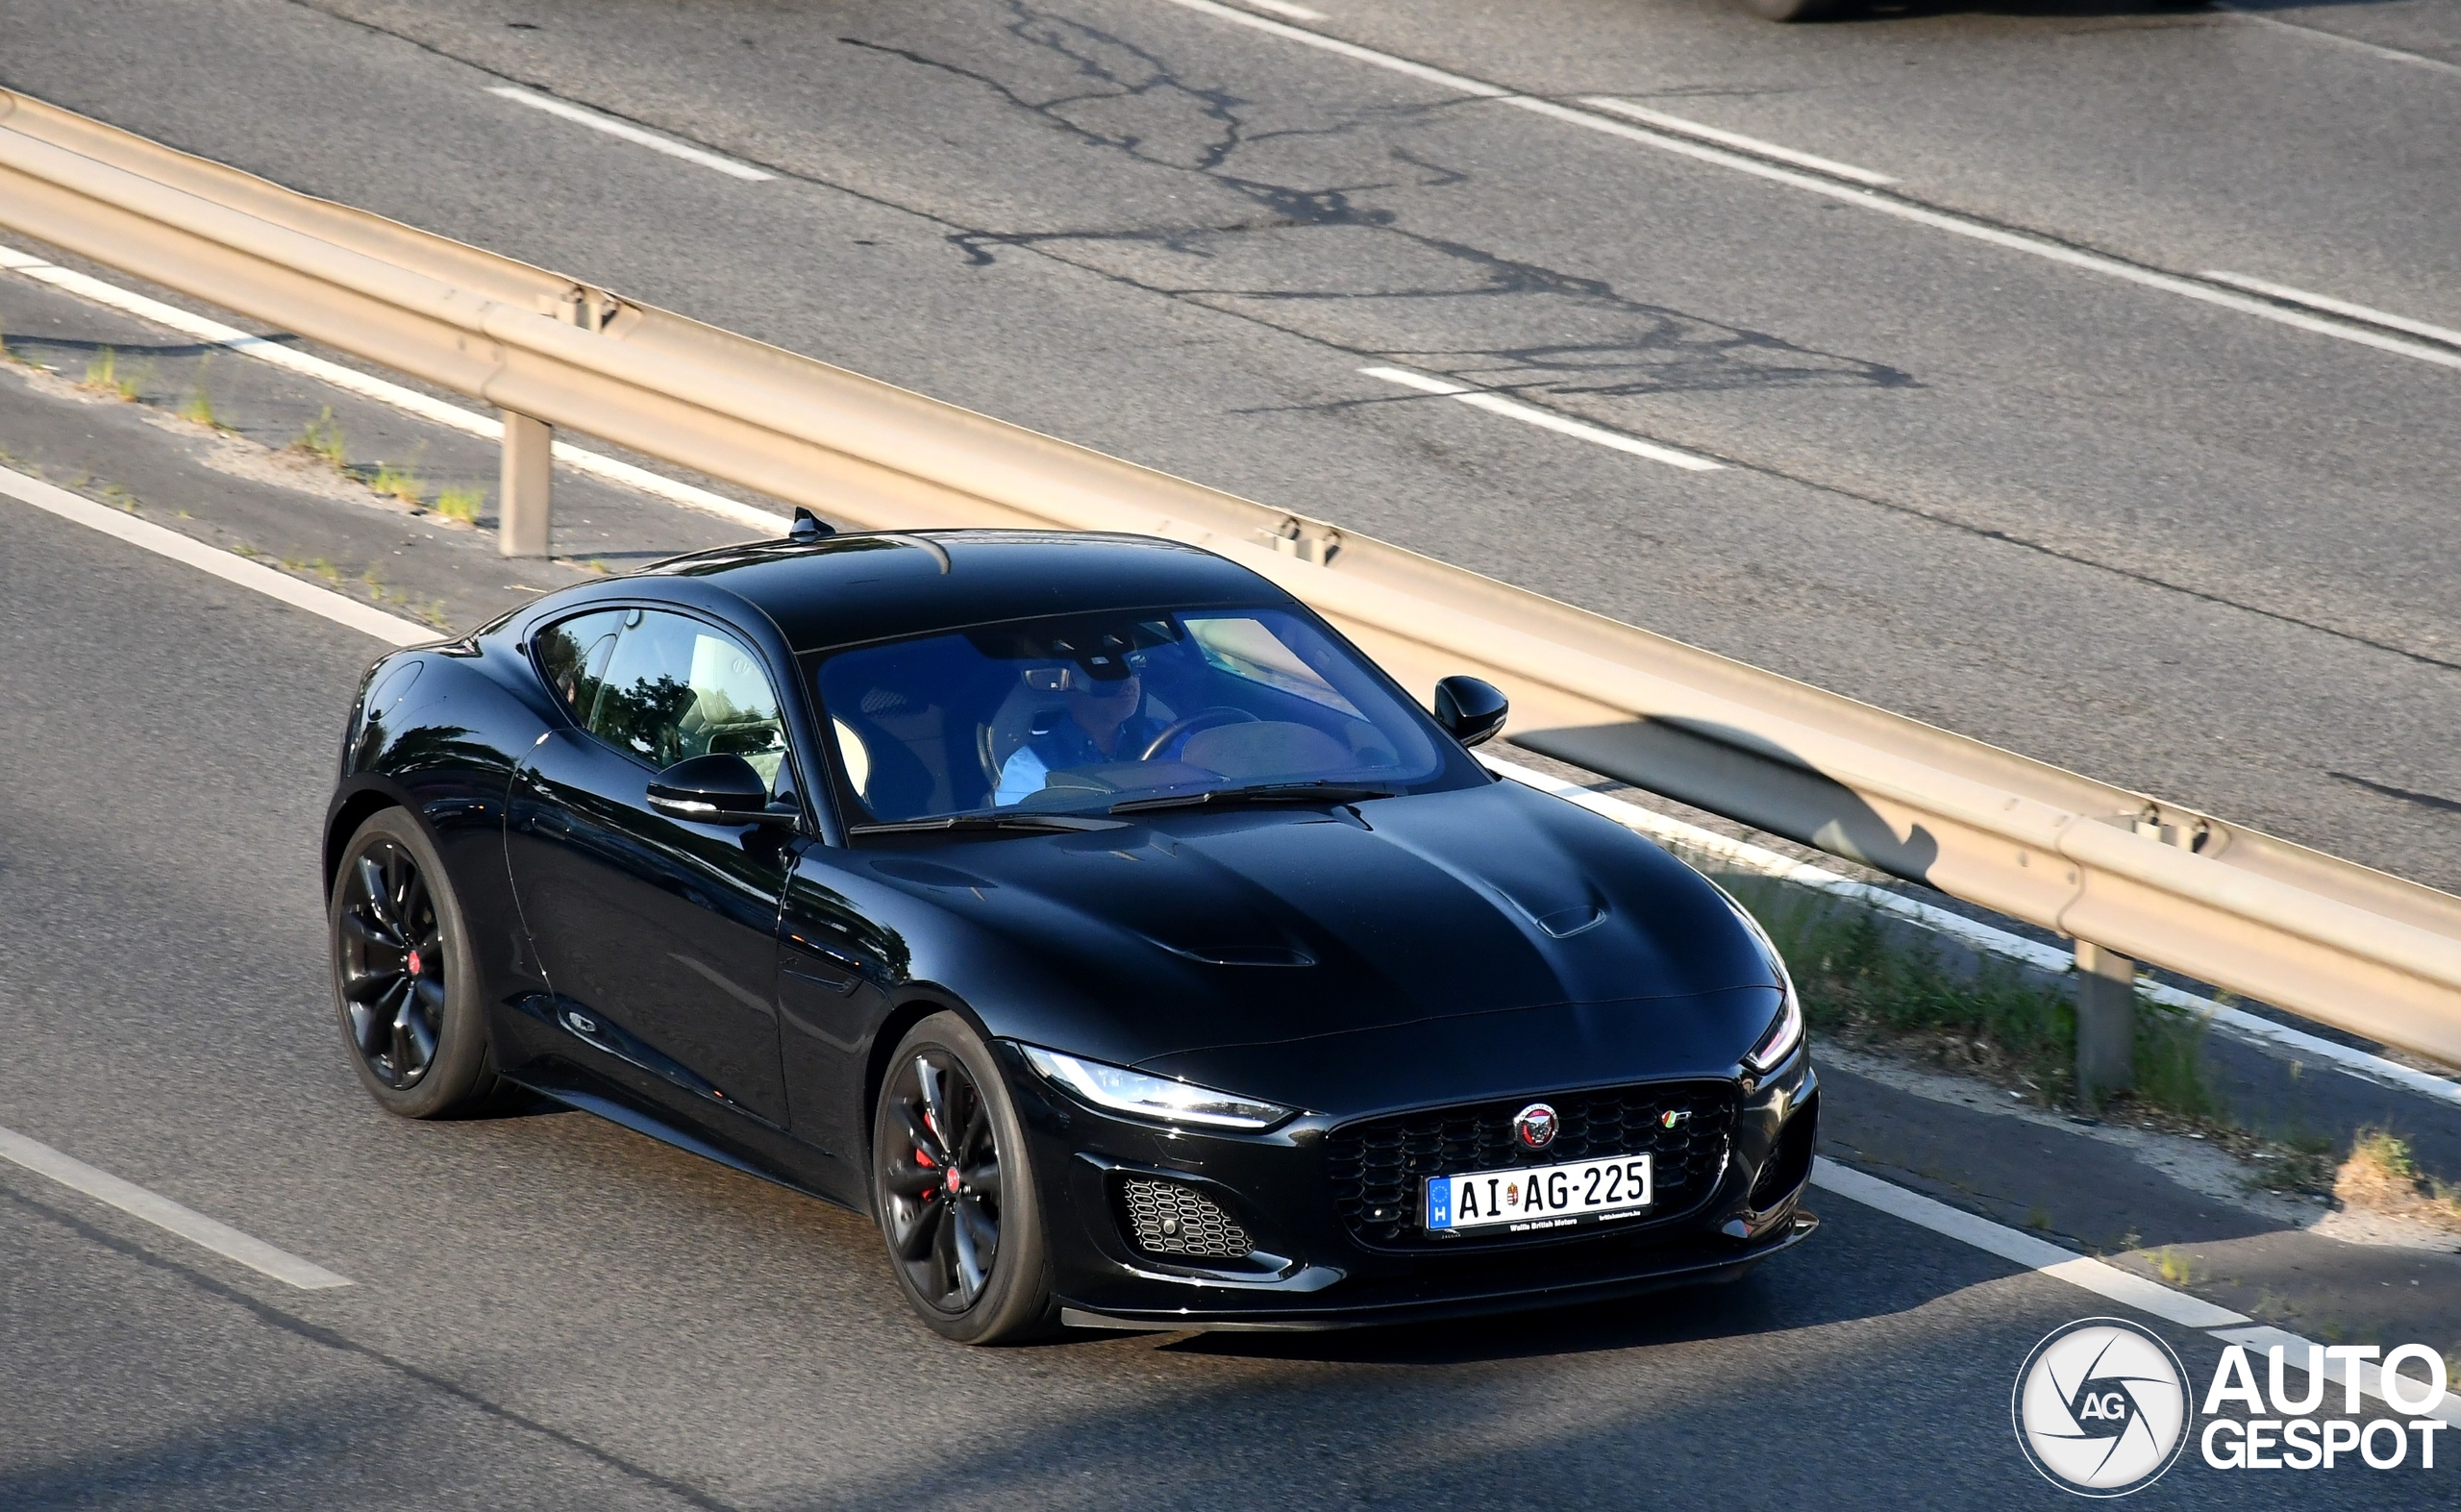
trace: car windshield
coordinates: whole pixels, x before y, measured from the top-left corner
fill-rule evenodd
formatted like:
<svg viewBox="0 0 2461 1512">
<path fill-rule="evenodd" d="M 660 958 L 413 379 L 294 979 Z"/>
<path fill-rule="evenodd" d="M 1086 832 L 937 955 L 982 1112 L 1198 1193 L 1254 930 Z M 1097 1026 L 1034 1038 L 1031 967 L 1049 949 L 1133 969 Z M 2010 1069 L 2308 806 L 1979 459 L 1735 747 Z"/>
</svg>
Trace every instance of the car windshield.
<svg viewBox="0 0 2461 1512">
<path fill-rule="evenodd" d="M 1448 759 L 1429 724 L 1350 652 L 1299 615 L 1278 607 L 1241 607 L 1021 622 L 872 646 L 827 656 L 813 677 L 848 781 L 874 822 L 898 823 L 966 813 L 1099 813 L 1123 801 L 1308 785 L 1353 797 L 1407 790 L 1447 771 Z"/>
</svg>

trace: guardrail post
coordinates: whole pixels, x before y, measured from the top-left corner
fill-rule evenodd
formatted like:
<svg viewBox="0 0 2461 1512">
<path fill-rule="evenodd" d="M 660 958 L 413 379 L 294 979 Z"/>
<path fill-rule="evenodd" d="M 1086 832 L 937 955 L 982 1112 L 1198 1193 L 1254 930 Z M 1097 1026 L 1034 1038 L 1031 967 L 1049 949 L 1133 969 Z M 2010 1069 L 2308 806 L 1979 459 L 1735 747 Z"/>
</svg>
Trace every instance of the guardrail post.
<svg viewBox="0 0 2461 1512">
<path fill-rule="evenodd" d="M 552 426 L 534 418 L 508 410 L 502 411 L 504 436 L 500 481 L 500 555 L 507 557 L 545 557 L 549 555 L 552 483 Z"/>
<path fill-rule="evenodd" d="M 2079 1106 L 2090 1111 L 2098 1106 L 2105 1094 L 2132 1089 L 2136 961 L 2081 939 L 2076 943 L 2076 1067 Z"/>
</svg>

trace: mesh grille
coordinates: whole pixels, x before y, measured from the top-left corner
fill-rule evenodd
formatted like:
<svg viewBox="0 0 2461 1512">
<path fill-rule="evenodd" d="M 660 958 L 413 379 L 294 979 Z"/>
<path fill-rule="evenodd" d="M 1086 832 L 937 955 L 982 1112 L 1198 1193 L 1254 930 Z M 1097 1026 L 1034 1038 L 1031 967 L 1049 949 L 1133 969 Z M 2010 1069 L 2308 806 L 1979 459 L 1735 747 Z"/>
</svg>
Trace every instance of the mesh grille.
<svg viewBox="0 0 2461 1512">
<path fill-rule="evenodd" d="M 1543 1151 L 1527 1150 L 1513 1134 L 1510 1122 L 1530 1098 L 1468 1104 L 1351 1124 L 1333 1130 L 1327 1140 L 1327 1170 L 1336 1209 L 1353 1235 L 1379 1246 L 1429 1242 L 1421 1229 L 1424 1179 L 1438 1175 L 1561 1163 L 1606 1155 L 1651 1153 L 1656 1216 L 1676 1216 L 1706 1200 L 1722 1176 L 1736 1107 L 1736 1089 L 1725 1081 L 1650 1084 L 1546 1099 L 1558 1112 L 1558 1136 Z"/>
<path fill-rule="evenodd" d="M 1130 1235 L 1139 1250 L 1158 1255 L 1232 1259 L 1245 1257 L 1254 1247 L 1246 1230 L 1220 1206 L 1199 1192 L 1174 1182 L 1144 1178 L 1129 1178 L 1123 1184 L 1123 1200 Z"/>
</svg>

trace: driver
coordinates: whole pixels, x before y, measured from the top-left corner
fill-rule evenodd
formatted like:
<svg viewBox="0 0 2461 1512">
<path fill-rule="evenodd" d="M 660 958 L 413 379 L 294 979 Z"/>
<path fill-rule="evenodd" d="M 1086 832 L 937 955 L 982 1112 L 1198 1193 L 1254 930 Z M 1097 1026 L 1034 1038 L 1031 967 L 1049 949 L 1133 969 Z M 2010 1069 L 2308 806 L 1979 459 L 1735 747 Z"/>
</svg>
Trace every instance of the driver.
<svg viewBox="0 0 2461 1512">
<path fill-rule="evenodd" d="M 1094 657 L 1080 664 L 1056 669 L 1032 669 L 1026 674 L 1030 685 L 1044 686 L 1049 678 L 1063 695 L 1059 706 L 1036 712 L 1025 742 L 1003 763 L 993 805 L 1010 806 L 1043 788 L 1051 772 L 1141 759 L 1142 748 L 1160 729 L 1153 720 L 1138 716 L 1144 699 L 1141 679 L 1126 657 Z"/>
</svg>

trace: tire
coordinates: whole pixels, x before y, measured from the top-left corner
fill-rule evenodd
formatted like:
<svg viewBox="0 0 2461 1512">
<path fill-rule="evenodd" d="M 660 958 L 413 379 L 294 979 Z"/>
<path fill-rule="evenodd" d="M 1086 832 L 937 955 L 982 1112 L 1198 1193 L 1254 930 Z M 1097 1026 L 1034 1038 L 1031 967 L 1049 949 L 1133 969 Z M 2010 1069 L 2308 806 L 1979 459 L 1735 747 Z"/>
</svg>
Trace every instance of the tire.
<svg viewBox="0 0 2461 1512">
<path fill-rule="evenodd" d="M 396 806 L 370 816 L 346 846 L 329 903 L 329 943 L 337 1024 L 360 1079 L 380 1105 L 402 1118 L 430 1119 L 482 1112 L 503 1095 L 485 1021 L 483 990 L 463 913 L 435 845 L 408 813 Z"/>
<path fill-rule="evenodd" d="M 1017 1114 L 988 1046 L 965 1019 L 946 1010 L 920 1021 L 900 1042 L 888 1065 L 875 1110 L 872 1157 L 874 1204 L 893 1275 L 918 1317 L 942 1337 L 967 1346 L 1010 1343 L 1049 1331 L 1055 1310 L 1049 1287 L 1047 1229 Z M 986 1219 L 993 1254 L 987 1269 L 980 1264 Z M 959 1127 L 954 1153 L 939 1134 L 944 1124 Z M 975 1182 L 987 1164 L 993 1176 L 986 1187 Z"/>
<path fill-rule="evenodd" d="M 1737 7 L 1762 19 L 1785 23 L 1807 22 L 1831 18 L 1847 10 L 1848 0 L 1733 0 Z"/>
</svg>

